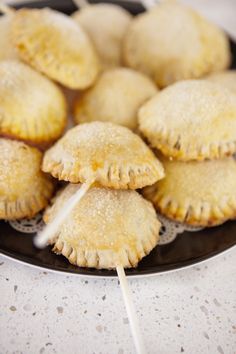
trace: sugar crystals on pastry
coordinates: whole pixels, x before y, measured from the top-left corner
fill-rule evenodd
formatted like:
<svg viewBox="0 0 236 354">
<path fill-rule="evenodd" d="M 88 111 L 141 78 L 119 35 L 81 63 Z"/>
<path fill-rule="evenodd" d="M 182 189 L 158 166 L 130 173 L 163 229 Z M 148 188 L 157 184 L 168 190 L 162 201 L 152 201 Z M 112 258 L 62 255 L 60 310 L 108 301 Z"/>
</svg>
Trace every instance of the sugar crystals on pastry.
<svg viewBox="0 0 236 354">
<path fill-rule="evenodd" d="M 235 94 L 226 89 L 206 80 L 189 80 L 176 83 L 171 86 L 166 88 L 143 105 L 139 111 L 139 128 L 154 148 L 159 149 L 165 155 L 181 160 L 198 160 L 219 158 L 236 153 L 236 107 Z"/>
<path fill-rule="evenodd" d="M 151 76 L 156 82 L 159 87 L 164 87 L 180 80 L 195 78 L 201 77 L 211 72 L 225 69 L 229 66 L 230 60 L 230 55 L 229 40 L 222 30 L 217 27 L 186 6 L 181 4 L 176 1 L 164 1 L 154 7 L 149 11 L 135 17 L 129 27 L 124 40 L 124 59 L 126 64 L 134 69 L 139 70 Z"/>
<path fill-rule="evenodd" d="M 108 121 L 122 125 L 134 130 L 137 128 L 137 116 L 138 108 L 146 101 L 157 93 L 157 88 L 150 78 L 143 74 L 127 68 L 114 68 L 116 69 L 107 70 L 99 77 L 94 86 L 78 96 L 74 108 L 74 118 L 77 123 L 81 123 L 93 121 Z"/>
<path fill-rule="evenodd" d="M 13 42 L 21 59 L 49 77 L 67 87 L 74 89 L 84 89 L 91 85 L 94 81 L 99 71 L 99 61 L 92 44 L 86 34 L 79 25 L 66 15 L 45 7 L 44 9 L 21 9 L 15 12 L 11 32 Z"/>
<path fill-rule="evenodd" d="M 123 38 L 131 19 L 130 13 L 120 6 L 112 4 L 101 3 L 99 4 L 89 4 L 73 14 L 73 19 L 86 31 L 94 45 L 96 50 L 100 57 L 102 66 L 106 68 L 117 66 L 121 65 L 121 50 Z"/>
<path fill-rule="evenodd" d="M 138 266 L 136 264 L 156 246 L 159 238 L 160 223 L 157 218 L 155 211 L 151 203 L 147 201 L 139 194 L 135 191 L 114 190 L 102 188 L 91 188 L 79 203 L 75 207 L 67 219 L 65 220 L 51 240 L 54 245 L 54 252 L 64 255 L 72 264 L 84 267 L 105 268 L 109 269 L 116 268 L 118 264 L 126 268 Z M 63 205 L 81 186 L 70 184 L 55 198 L 53 206 L 47 209 L 44 215 L 44 219 L 46 223 L 50 223 L 54 218 Z"/>
<path fill-rule="evenodd" d="M 21 142 L 0 138 L 0 219 L 4 219 L 11 220 L 23 218 L 28 218 L 32 217 L 42 209 L 46 207 L 51 197 L 54 190 L 53 183 L 50 177 L 41 171 L 42 153 L 37 149 L 29 146 L 22 142 Z"/>
<path fill-rule="evenodd" d="M 165 169 L 166 177 L 152 186 L 145 188 L 143 192 L 144 196 L 152 202 L 159 212 L 172 219 L 192 225 L 209 226 L 219 225 L 227 220 L 236 218 L 236 162 L 234 158 L 230 157 L 220 160 L 211 160 L 200 162 L 190 162 L 172 161 L 163 158 L 162 161 Z"/>
<path fill-rule="evenodd" d="M 224 71 L 218 72 L 213 73 L 206 78 L 207 79 L 222 86 L 222 87 L 227 88 L 236 94 L 236 70 L 228 70 Z"/>
<path fill-rule="evenodd" d="M 67 111 L 64 97 L 60 90 L 55 84 L 39 73 L 22 63 L 17 61 L 10 60 L 0 62 L 0 134 L 4 136 L 11 137 L 29 142 L 33 144 L 40 145 L 50 144 L 61 136 L 66 125 Z"/>
<path fill-rule="evenodd" d="M 51 173 L 56 178 L 74 183 L 94 181 L 103 186 L 119 189 L 137 189 L 154 183 L 165 176 L 162 165 L 142 139 L 127 128 L 112 123 L 104 122 L 93 122 L 79 125 L 71 129 L 53 146 L 45 153 L 42 167 L 43 171 Z"/>
</svg>

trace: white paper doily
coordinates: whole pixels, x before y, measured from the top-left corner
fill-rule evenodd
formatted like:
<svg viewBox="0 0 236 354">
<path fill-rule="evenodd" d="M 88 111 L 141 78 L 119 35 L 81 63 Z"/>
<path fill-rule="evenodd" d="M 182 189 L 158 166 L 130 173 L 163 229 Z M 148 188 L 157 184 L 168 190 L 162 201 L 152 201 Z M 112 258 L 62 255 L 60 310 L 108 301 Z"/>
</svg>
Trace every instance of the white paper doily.
<svg viewBox="0 0 236 354">
<path fill-rule="evenodd" d="M 190 226 L 172 221 L 163 216 L 159 214 L 158 217 L 162 225 L 160 232 L 160 238 L 159 245 L 164 245 L 173 242 L 177 236 L 185 231 L 190 231 L 194 232 L 202 229 L 202 228 Z M 31 219 L 23 219 L 15 221 L 10 221 L 9 223 L 11 227 L 20 232 L 29 234 L 34 233 L 41 231 L 44 226 L 44 223 L 42 219 L 42 214 L 40 213 Z"/>
</svg>

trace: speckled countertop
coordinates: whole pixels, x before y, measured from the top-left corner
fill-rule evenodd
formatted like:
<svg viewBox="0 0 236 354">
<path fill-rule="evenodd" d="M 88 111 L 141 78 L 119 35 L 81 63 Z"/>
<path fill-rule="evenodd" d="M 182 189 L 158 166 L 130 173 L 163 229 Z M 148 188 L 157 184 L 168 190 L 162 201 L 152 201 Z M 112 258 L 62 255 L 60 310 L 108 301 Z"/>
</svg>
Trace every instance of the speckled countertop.
<svg viewBox="0 0 236 354">
<path fill-rule="evenodd" d="M 62 354 L 66 353 L 75 354 L 122 354 L 135 353 L 126 313 L 117 279 L 88 279 L 47 272 L 16 263 L 0 256 L 0 354 L 12 353 L 19 354 L 55 353 Z M 143 279 L 131 279 L 130 284 L 148 353 L 153 354 L 173 354 L 177 353 L 200 354 L 236 354 L 236 247 L 227 253 L 200 265 L 176 272 Z"/>
</svg>

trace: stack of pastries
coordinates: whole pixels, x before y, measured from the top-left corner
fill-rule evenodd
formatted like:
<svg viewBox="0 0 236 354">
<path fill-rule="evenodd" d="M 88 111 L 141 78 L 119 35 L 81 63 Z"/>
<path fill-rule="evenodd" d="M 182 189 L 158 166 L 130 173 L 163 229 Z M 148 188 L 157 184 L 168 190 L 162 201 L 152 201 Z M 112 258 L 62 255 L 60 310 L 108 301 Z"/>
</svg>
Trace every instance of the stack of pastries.
<svg viewBox="0 0 236 354">
<path fill-rule="evenodd" d="M 52 202 L 45 212 L 44 221 L 50 224 L 68 199 L 81 187 L 81 183 L 92 181 L 93 185 L 55 234 L 50 241 L 55 252 L 64 255 L 73 264 L 85 267 L 114 268 L 119 264 L 125 267 L 133 267 L 158 244 L 160 223 L 154 209 L 171 219 L 193 225 L 208 226 L 217 225 L 236 216 L 236 165 L 233 155 L 236 151 L 236 81 L 235 72 L 228 70 L 231 58 L 229 41 L 224 32 L 189 8 L 175 1 L 166 0 L 152 9 L 135 17 L 116 5 L 108 4 L 89 5 L 69 17 L 50 9 L 29 9 L 11 10 L 0 19 L 0 218 L 10 220 L 33 216 Z M 70 183 L 52 198 L 57 188 L 57 179 Z M 71 108 L 65 94 L 65 89 L 76 96 Z M 74 127 L 67 132 L 69 111 L 72 111 Z"/>
</svg>

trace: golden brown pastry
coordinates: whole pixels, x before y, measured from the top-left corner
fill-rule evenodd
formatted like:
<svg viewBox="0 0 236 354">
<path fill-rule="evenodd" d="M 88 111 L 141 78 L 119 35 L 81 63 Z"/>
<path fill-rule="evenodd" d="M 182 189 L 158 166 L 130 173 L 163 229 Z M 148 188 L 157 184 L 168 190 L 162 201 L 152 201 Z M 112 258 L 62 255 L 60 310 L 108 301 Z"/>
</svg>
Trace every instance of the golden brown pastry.
<svg viewBox="0 0 236 354">
<path fill-rule="evenodd" d="M 236 70 L 225 70 L 227 71 L 217 72 L 212 74 L 207 77 L 206 79 L 210 80 L 210 81 L 221 85 L 222 87 L 227 88 L 236 94 Z"/>
<path fill-rule="evenodd" d="M 10 30 L 11 26 L 11 22 L 12 16 L 10 15 L 3 15 L 5 16 L 0 16 L 0 61 L 5 60 L 12 59 L 16 59 L 18 58 L 16 50 L 11 42 Z"/>
<path fill-rule="evenodd" d="M 97 56 L 89 39 L 82 29 L 72 19 L 65 15 L 45 7 L 44 9 L 22 9 L 15 12 L 11 33 L 13 42 L 17 49 L 19 56 L 26 62 L 52 79 L 57 81 L 67 87 L 74 89 L 83 89 L 89 87 L 94 81 L 99 71 L 99 62 Z"/>
<path fill-rule="evenodd" d="M 140 195 L 134 191 L 113 190 L 100 188 L 91 188 L 83 198 L 76 206 L 68 218 L 63 223 L 57 233 L 50 242 L 55 245 L 53 249 L 57 254 L 62 254 L 68 259 L 70 263 L 83 267 L 88 267 L 112 269 L 119 265 L 127 268 L 137 266 L 138 262 L 156 246 L 159 238 L 160 223 L 157 218 L 155 211 L 151 203 L 147 201 Z M 44 219 L 47 223 L 51 222 L 62 206 L 81 186 L 70 184 L 55 199 L 53 206 L 47 210 L 44 215 Z"/>
<path fill-rule="evenodd" d="M 0 219 L 12 220 L 16 219 L 33 217 L 36 214 L 42 209 L 46 207 L 52 195 L 54 189 L 52 179 L 40 170 L 42 158 L 42 153 L 35 148 L 29 146 L 22 142 L 13 141 L 8 139 L 0 138 Z"/>
<path fill-rule="evenodd" d="M 231 157 L 226 159 L 198 162 L 190 162 L 170 161 L 166 159 L 162 159 L 166 173 L 166 177 L 152 186 L 144 189 L 143 193 L 146 198 L 152 201 L 157 210 L 166 216 L 177 221 L 186 223 L 191 225 L 212 226 L 220 224 L 229 219 L 234 219 L 236 216 L 236 161 Z"/>
<path fill-rule="evenodd" d="M 81 123 L 95 121 L 108 121 L 122 125 L 134 130 L 137 128 L 137 115 L 138 109 L 145 101 L 153 96 L 157 93 L 157 89 L 154 83 L 149 78 L 142 74 L 133 70 L 126 68 L 116 68 L 104 72 L 97 81 L 94 86 L 80 95 L 75 102 L 74 111 L 74 118 L 77 124 Z"/>
<path fill-rule="evenodd" d="M 176 1 L 163 1 L 149 11 L 135 17 L 128 29 L 125 37 L 123 50 L 125 63 L 134 69 L 142 71 L 153 78 L 159 87 L 164 87 L 180 80 L 195 78 L 201 77 L 211 72 L 224 69 L 228 67 L 230 62 L 230 53 L 229 42 L 226 35 L 217 27 L 186 6 L 181 4 Z"/>
<path fill-rule="evenodd" d="M 102 66 L 105 68 L 117 66 L 121 65 L 121 53 L 122 41 L 131 20 L 131 15 L 126 10 L 119 6 L 112 4 L 99 3 L 99 4 L 89 5 L 74 13 L 73 18 L 87 33 L 92 41 L 101 59 Z"/>
<path fill-rule="evenodd" d="M 49 144 L 59 138 L 63 132 L 66 122 L 66 103 L 63 95 L 57 86 L 39 73 L 22 63 L 8 60 L 0 62 L 0 134 L 6 136 L 26 141 L 33 144 L 42 145 Z"/>
<path fill-rule="evenodd" d="M 95 122 L 82 124 L 71 129 L 52 147 L 45 153 L 42 167 L 43 171 L 51 173 L 56 178 L 74 183 L 94 181 L 103 186 L 118 189 L 137 189 L 147 185 L 151 185 L 164 176 L 163 167 L 153 153 L 137 134 L 136 135 L 126 128 L 118 125 L 106 122 Z"/>
<path fill-rule="evenodd" d="M 144 136 L 148 139 L 152 146 L 162 151 L 163 154 L 177 159 L 186 161 L 191 160 L 202 160 L 208 158 L 213 159 L 231 155 L 236 152 L 236 106 L 235 95 L 228 90 L 206 80 L 190 80 L 177 83 L 163 90 L 142 106 L 139 112 L 139 127 Z"/>
</svg>

